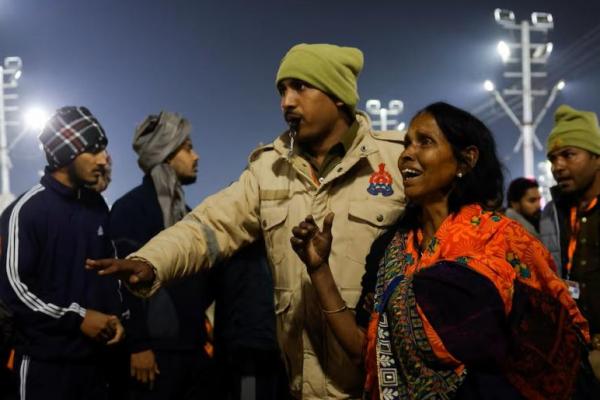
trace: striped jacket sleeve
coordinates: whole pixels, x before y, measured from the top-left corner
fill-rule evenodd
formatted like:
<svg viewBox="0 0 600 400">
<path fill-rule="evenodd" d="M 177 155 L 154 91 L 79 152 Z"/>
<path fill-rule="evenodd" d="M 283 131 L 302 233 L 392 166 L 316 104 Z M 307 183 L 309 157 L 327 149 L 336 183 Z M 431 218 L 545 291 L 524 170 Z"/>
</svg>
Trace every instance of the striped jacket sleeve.
<svg viewBox="0 0 600 400">
<path fill-rule="evenodd" d="M 40 293 L 41 281 L 39 283 L 41 250 L 44 243 L 40 236 L 45 233 L 46 229 L 40 226 L 44 222 L 30 202 L 32 198 L 44 190 L 43 186 L 37 185 L 19 199 L 12 208 L 8 208 L 3 214 L 0 225 L 0 232 L 2 239 L 2 277 L 0 285 L 0 295 L 14 313 L 19 325 L 23 325 L 27 329 L 32 329 L 39 332 L 49 332 L 53 333 L 78 331 L 86 310 L 75 302 L 66 302 L 70 304 L 54 304 L 49 298 L 55 298 L 55 294 L 50 292 L 44 286 L 44 294 Z M 66 290 L 59 287 L 54 290 Z"/>
</svg>

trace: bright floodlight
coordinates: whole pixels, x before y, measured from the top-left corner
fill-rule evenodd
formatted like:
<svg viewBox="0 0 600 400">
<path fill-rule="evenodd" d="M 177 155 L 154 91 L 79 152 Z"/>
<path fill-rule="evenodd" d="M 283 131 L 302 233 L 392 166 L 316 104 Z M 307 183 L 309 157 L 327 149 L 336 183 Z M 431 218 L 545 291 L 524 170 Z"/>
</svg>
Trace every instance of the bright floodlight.
<svg viewBox="0 0 600 400">
<path fill-rule="evenodd" d="M 515 20 L 515 16 L 513 11 L 510 10 L 498 8 L 494 10 L 494 18 L 497 23 L 507 25 L 514 24 Z"/>
<path fill-rule="evenodd" d="M 15 84 L 17 80 L 21 77 L 22 71 L 22 60 L 18 57 L 5 57 L 4 60 L 4 72 L 10 75 L 10 83 Z"/>
<path fill-rule="evenodd" d="M 558 90 L 563 90 L 565 88 L 566 84 L 564 80 L 560 80 L 557 84 L 557 86 L 556 86 Z"/>
<path fill-rule="evenodd" d="M 22 61 L 20 57 L 16 57 L 14 56 L 12 57 L 6 57 L 4 60 L 4 69 L 8 70 L 12 70 L 16 71 L 22 69 Z"/>
<path fill-rule="evenodd" d="M 553 44 L 552 42 L 548 42 L 548 43 L 540 45 L 538 45 L 532 55 L 532 57 L 538 59 L 547 60 L 553 50 Z"/>
<path fill-rule="evenodd" d="M 405 129 L 406 125 L 405 122 L 400 122 L 398 126 L 397 125 L 397 130 L 401 131 Z"/>
<path fill-rule="evenodd" d="M 493 82 L 489 80 L 486 80 L 483 85 L 485 90 L 489 92 L 492 92 L 495 88 L 495 86 Z"/>
<path fill-rule="evenodd" d="M 538 27 L 543 28 L 549 28 L 547 29 L 553 28 L 553 18 L 552 14 L 543 12 L 532 12 L 531 17 L 532 23 Z"/>
<path fill-rule="evenodd" d="M 511 52 L 510 48 L 506 42 L 502 41 L 500 41 L 497 46 L 497 50 L 503 61 L 503 62 L 507 62 L 510 57 Z"/>
<path fill-rule="evenodd" d="M 400 100 L 390 100 L 388 106 L 390 110 L 391 111 L 398 114 L 402 112 L 404 108 L 404 105 L 402 101 Z"/>
<path fill-rule="evenodd" d="M 44 127 L 50 116 L 47 112 L 42 109 L 38 108 L 32 108 L 25 113 L 25 120 L 26 126 L 30 129 L 37 131 L 41 131 Z"/>
<path fill-rule="evenodd" d="M 371 99 L 366 101 L 366 108 L 368 112 L 372 114 L 378 114 L 381 108 L 381 103 L 379 100 L 375 99 Z"/>
</svg>

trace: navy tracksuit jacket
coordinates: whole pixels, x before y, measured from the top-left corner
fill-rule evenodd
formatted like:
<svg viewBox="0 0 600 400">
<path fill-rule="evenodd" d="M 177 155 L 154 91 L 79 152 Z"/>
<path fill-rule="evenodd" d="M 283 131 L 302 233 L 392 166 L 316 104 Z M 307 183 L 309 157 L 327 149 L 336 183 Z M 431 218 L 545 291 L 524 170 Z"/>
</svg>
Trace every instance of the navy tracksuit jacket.
<svg viewBox="0 0 600 400">
<path fill-rule="evenodd" d="M 106 346 L 96 343 L 82 334 L 80 327 L 87 308 L 118 316 L 122 313 L 118 281 L 113 278 L 99 277 L 97 273 L 84 268 L 86 258 L 106 258 L 115 255 L 107 233 L 108 209 L 102 197 L 95 192 L 85 189 L 74 190 L 63 185 L 47 173 L 38 184 L 17 199 L 4 211 L 0 220 L 0 230 L 2 254 L 0 260 L 0 298 L 13 310 L 17 327 L 24 336 L 26 342 L 17 348 L 18 352 L 34 359 L 49 361 L 80 361 L 92 360 Z"/>
</svg>

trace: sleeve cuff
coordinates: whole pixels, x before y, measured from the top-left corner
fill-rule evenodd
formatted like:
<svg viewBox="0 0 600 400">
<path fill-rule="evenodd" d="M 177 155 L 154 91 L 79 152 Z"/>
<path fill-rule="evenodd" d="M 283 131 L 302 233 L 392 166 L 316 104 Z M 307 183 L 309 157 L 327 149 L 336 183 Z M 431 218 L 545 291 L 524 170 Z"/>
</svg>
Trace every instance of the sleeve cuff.
<svg viewBox="0 0 600 400">
<path fill-rule="evenodd" d="M 154 275 L 153 281 L 147 284 L 137 285 L 134 287 L 129 284 L 129 282 L 123 282 L 129 291 L 138 297 L 142 298 L 146 298 L 150 297 L 162 286 L 162 282 L 159 277 L 158 271 L 152 263 L 146 259 L 133 254 L 125 258 L 126 259 L 144 262 L 152 268 Z"/>
</svg>

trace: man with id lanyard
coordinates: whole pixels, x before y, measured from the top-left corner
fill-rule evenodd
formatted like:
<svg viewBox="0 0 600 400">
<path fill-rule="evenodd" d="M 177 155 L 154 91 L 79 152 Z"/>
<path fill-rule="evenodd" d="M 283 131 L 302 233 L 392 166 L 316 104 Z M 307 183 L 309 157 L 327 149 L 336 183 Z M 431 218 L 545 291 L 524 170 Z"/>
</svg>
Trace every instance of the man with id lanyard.
<svg viewBox="0 0 600 400">
<path fill-rule="evenodd" d="M 600 271 L 600 205 L 598 201 L 600 194 L 600 132 L 597 115 L 592 112 L 578 110 L 566 105 L 562 105 L 555 111 L 555 122 L 547 143 L 547 156 L 552 165 L 552 173 L 558 184 L 551 191 L 553 199 L 544 209 L 540 225 L 541 240 L 551 252 L 557 265 L 559 274 L 568 286 L 570 294 L 577 302 L 583 314 L 589 321 L 593 348 L 600 351 Z"/>
</svg>

